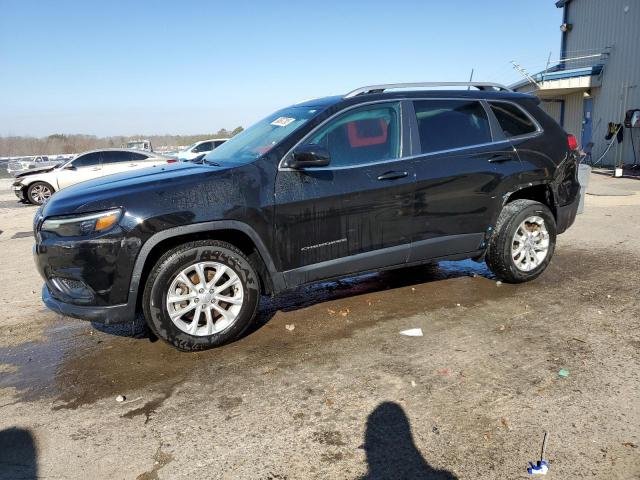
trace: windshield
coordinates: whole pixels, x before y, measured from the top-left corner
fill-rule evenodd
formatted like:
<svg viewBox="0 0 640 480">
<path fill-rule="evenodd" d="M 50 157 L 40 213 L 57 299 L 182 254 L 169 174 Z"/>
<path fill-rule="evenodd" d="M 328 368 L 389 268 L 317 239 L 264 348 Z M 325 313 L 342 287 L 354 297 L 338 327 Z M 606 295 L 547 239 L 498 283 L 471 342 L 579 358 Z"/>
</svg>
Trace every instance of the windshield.
<svg viewBox="0 0 640 480">
<path fill-rule="evenodd" d="M 290 107 L 274 113 L 233 137 L 216 148 L 204 157 L 204 162 L 211 163 L 229 162 L 234 163 L 249 163 L 265 153 L 291 133 L 306 123 L 319 112 L 320 108 L 298 107 Z"/>
</svg>

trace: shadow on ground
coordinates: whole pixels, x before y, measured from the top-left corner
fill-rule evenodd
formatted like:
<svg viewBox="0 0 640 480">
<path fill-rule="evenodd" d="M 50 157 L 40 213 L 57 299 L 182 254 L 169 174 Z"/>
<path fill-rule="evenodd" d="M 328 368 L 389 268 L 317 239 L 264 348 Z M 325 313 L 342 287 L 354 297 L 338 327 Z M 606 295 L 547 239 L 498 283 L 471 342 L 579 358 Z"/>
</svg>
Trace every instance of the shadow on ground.
<svg viewBox="0 0 640 480">
<path fill-rule="evenodd" d="M 367 421 L 364 446 L 368 465 L 368 472 L 361 480 L 403 479 L 426 480 L 455 480 L 458 478 L 448 471 L 435 469 L 424 459 L 414 443 L 408 418 L 402 408 L 398 404 L 391 402 L 386 402 L 379 405 L 369 416 Z"/>
<path fill-rule="evenodd" d="M 35 479 L 38 477 L 37 464 L 37 453 L 34 439 L 31 433 L 27 430 L 16 428 L 11 428 L 0 431 L 0 480 L 22 480 Z"/>
</svg>

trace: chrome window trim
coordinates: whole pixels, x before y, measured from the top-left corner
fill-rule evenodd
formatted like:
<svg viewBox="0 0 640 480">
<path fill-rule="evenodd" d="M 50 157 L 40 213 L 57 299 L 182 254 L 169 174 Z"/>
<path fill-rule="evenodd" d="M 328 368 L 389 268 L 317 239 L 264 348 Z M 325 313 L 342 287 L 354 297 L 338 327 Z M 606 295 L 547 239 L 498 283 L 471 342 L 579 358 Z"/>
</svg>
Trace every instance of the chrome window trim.
<svg viewBox="0 0 640 480">
<path fill-rule="evenodd" d="M 451 97 L 426 98 L 420 97 L 414 98 L 392 99 L 385 99 L 355 104 L 339 111 L 329 117 L 315 127 L 291 148 L 287 152 L 281 159 L 278 164 L 278 172 L 329 171 L 340 170 L 371 166 L 406 160 L 435 156 L 464 150 L 492 145 L 497 145 L 505 143 L 509 144 L 514 140 L 519 140 L 536 137 L 545 132 L 535 118 L 519 105 L 515 102 L 506 99 L 490 100 L 482 98 L 475 99 L 475 98 L 470 99 Z M 301 169 L 295 169 L 281 166 L 283 162 L 293 151 L 327 123 L 343 113 L 358 107 L 380 103 L 388 103 L 399 102 L 402 115 L 402 101 L 420 101 L 422 100 L 467 100 L 480 102 L 481 106 L 484 99 L 490 107 L 490 102 L 497 102 L 508 103 L 514 106 L 523 112 L 533 123 L 536 127 L 536 131 L 534 132 L 513 137 L 507 137 L 502 140 L 493 141 L 486 143 L 472 145 L 407 156 L 402 156 L 404 152 L 404 136 L 401 135 L 401 154 L 399 158 L 390 159 L 381 161 L 364 163 L 355 165 L 332 167 L 316 167 Z M 401 123 L 400 130 L 401 134 L 403 126 Z M 491 111 L 491 115 L 496 115 Z"/>
</svg>

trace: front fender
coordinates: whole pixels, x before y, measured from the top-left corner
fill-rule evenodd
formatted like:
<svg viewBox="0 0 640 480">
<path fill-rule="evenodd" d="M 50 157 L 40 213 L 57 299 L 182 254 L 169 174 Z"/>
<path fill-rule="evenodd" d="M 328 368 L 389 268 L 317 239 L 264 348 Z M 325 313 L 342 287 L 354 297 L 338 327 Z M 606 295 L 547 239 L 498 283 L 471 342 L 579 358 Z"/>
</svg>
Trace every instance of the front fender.
<svg viewBox="0 0 640 480">
<path fill-rule="evenodd" d="M 135 262 L 129 289 L 129 303 L 136 301 L 144 269 L 150 253 L 160 242 L 177 237 L 196 233 L 213 232 L 217 230 L 236 230 L 245 234 L 251 239 L 265 263 L 267 271 L 271 278 L 274 291 L 280 291 L 285 289 L 284 277 L 276 268 L 271 254 L 260 237 L 254 229 L 246 223 L 235 220 L 220 220 L 173 227 L 156 233 L 147 239 L 140 250 Z"/>
</svg>

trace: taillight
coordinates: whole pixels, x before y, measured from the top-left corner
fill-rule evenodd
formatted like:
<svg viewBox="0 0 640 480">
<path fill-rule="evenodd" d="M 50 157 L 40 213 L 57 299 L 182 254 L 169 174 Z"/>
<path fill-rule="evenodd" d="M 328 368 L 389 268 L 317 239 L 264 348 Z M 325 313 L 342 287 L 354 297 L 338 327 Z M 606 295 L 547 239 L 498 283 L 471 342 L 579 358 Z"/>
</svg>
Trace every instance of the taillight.
<svg viewBox="0 0 640 480">
<path fill-rule="evenodd" d="M 577 150 L 578 148 L 578 144 L 577 140 L 575 136 L 571 134 L 568 134 L 567 137 L 568 146 L 570 150 Z"/>
<path fill-rule="evenodd" d="M 177 163 L 178 160 L 176 159 L 169 159 L 168 158 L 167 163 Z"/>
</svg>

